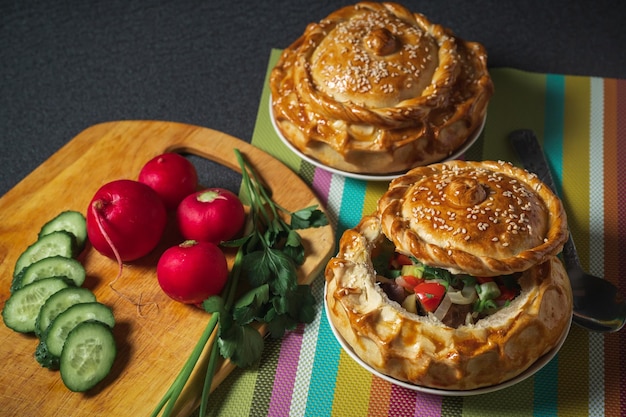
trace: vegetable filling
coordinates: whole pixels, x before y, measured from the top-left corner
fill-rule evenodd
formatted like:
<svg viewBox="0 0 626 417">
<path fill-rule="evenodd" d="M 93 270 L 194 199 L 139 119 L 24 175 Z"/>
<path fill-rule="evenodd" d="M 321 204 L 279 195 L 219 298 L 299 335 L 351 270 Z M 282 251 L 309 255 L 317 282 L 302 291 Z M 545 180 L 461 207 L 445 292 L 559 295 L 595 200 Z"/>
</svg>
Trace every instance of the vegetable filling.
<svg viewBox="0 0 626 417">
<path fill-rule="evenodd" d="M 457 328 L 462 325 L 473 324 L 507 306 L 519 295 L 521 290 L 518 279 L 522 273 L 492 277 L 478 277 L 465 274 L 453 274 L 446 270 L 425 265 L 413 257 L 388 250 L 374 258 L 374 265 L 377 272 L 377 282 L 390 299 L 397 302 L 409 312 L 420 315 L 432 314 L 448 327 Z"/>
</svg>

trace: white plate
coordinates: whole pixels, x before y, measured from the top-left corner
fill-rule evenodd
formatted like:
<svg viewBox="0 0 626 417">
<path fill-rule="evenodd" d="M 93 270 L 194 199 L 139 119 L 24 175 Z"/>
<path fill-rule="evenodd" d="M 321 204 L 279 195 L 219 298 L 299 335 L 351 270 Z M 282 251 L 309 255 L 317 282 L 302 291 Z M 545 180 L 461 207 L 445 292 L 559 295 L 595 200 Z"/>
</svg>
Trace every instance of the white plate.
<svg viewBox="0 0 626 417">
<path fill-rule="evenodd" d="M 304 154 L 290 143 L 283 135 L 277 126 L 273 116 L 272 99 L 270 94 L 269 103 L 269 114 L 272 125 L 276 133 L 283 143 L 293 152 L 303 159 L 315 166 L 330 172 L 336 174 L 346 177 L 362 180 L 371 181 L 390 181 L 404 174 L 402 173 L 376 175 L 374 174 L 361 174 L 340 170 L 326 165 L 316 159 Z M 458 149 L 454 153 L 439 162 L 457 159 L 471 147 L 481 134 L 486 122 L 486 114 L 480 126 L 468 140 Z"/>
<path fill-rule="evenodd" d="M 550 351 L 541 357 L 522 373 L 515 377 L 507 381 L 495 385 L 469 390 L 449 390 L 432 388 L 413 384 L 393 378 L 378 371 L 365 362 L 356 354 L 337 330 L 330 319 L 326 297 L 326 291 L 327 287 L 325 283 L 324 292 L 324 304 L 327 320 L 334 335 L 346 353 L 361 366 L 374 375 L 393 384 L 412 390 L 430 394 L 446 396 L 468 396 L 489 393 L 509 387 L 518 383 L 532 376 L 550 362 L 559 351 L 567 337 L 571 323 L 571 318 L 566 330 L 563 334 L 554 348 Z"/>
</svg>

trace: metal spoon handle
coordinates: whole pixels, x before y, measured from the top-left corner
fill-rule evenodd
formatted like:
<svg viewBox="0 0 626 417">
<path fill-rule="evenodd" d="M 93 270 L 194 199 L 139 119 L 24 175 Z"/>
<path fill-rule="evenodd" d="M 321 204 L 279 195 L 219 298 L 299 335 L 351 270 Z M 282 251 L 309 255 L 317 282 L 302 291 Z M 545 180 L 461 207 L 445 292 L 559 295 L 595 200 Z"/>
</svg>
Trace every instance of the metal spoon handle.
<svg viewBox="0 0 626 417">
<path fill-rule="evenodd" d="M 557 195 L 557 188 L 544 153 L 540 145 L 534 132 L 528 129 L 521 129 L 510 132 L 509 140 L 516 151 L 525 169 L 536 174 L 540 180 L 550 187 L 553 192 Z M 580 266 L 580 260 L 570 232 L 568 239 L 563 248 L 563 258 L 567 269 L 576 266 Z"/>
</svg>

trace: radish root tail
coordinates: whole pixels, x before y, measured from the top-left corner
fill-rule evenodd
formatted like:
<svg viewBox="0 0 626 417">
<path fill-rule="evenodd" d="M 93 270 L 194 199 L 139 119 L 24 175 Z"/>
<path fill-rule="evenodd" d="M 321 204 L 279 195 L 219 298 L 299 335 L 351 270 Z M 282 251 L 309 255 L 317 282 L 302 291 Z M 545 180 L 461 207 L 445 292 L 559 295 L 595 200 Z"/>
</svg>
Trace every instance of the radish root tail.
<svg viewBox="0 0 626 417">
<path fill-rule="evenodd" d="M 109 286 L 113 292 L 123 299 L 135 305 L 139 316 L 143 318 L 142 307 L 150 305 L 154 305 L 158 308 L 158 304 L 154 302 L 141 303 L 142 296 L 140 293 L 138 301 L 133 300 L 131 297 L 114 288 L 114 284 L 121 278 L 123 271 L 123 262 L 117 249 L 109 235 L 106 231 L 103 224 L 101 215 L 102 201 L 97 199 L 91 206 L 96 223 L 100 232 L 111 249 L 118 264 L 118 271 L 116 277 L 108 283 Z"/>
</svg>

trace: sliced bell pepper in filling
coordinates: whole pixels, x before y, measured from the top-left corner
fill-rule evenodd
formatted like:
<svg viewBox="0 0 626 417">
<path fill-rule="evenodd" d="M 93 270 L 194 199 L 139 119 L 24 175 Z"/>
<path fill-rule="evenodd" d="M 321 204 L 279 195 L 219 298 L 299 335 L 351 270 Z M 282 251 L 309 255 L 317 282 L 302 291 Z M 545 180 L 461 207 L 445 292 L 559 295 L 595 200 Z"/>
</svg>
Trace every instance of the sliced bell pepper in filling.
<svg viewBox="0 0 626 417">
<path fill-rule="evenodd" d="M 408 275 L 419 278 L 423 278 L 425 269 L 423 265 L 419 264 L 419 265 L 412 264 L 410 265 L 403 265 L 401 268 L 401 275 L 405 276 Z"/>
<path fill-rule="evenodd" d="M 425 281 L 414 288 L 415 292 L 423 310 L 426 312 L 434 312 L 438 307 L 446 292 L 446 288 L 438 282 L 431 282 Z"/>
</svg>

